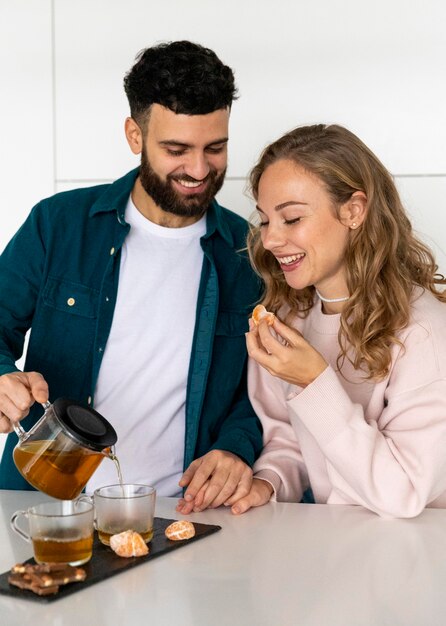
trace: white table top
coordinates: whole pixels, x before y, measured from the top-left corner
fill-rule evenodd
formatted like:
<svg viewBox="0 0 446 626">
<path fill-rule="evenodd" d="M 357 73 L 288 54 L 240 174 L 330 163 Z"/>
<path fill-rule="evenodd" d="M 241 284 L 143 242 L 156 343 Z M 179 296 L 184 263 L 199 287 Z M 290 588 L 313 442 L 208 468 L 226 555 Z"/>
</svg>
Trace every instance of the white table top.
<svg viewBox="0 0 446 626">
<path fill-rule="evenodd" d="M 359 507 L 271 503 L 237 518 L 224 508 L 188 516 L 193 521 L 222 525 L 221 531 L 52 603 L 46 604 L 0 596 L 0 626 L 14 626 L 34 623 L 57 626 L 143 626 L 438 626 L 446 624 L 446 510 L 426 510 L 418 518 L 410 520 L 384 520 Z M 48 499 L 42 493 L 0 491 L 0 573 L 33 555 L 31 547 L 9 529 L 9 518 L 14 511 Z M 176 499 L 158 498 L 157 517 L 182 518 L 175 511 Z"/>
</svg>

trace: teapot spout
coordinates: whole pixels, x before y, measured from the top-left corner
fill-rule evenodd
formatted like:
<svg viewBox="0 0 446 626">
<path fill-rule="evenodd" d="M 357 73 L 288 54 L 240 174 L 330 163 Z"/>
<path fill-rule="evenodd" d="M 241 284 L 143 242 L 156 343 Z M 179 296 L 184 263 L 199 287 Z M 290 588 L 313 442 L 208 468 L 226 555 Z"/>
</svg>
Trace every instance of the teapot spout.
<svg viewBox="0 0 446 626">
<path fill-rule="evenodd" d="M 114 446 L 109 446 L 111 447 L 104 448 L 101 452 L 101 454 L 108 458 L 109 458 L 112 460 L 114 460 L 115 454 L 114 450 Z"/>
</svg>

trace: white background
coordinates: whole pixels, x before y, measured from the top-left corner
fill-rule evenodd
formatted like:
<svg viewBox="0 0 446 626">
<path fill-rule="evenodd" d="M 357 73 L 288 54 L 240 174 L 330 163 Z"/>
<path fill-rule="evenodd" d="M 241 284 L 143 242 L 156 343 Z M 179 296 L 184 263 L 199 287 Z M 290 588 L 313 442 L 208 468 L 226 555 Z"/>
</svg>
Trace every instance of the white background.
<svg viewBox="0 0 446 626">
<path fill-rule="evenodd" d="M 253 205 L 244 192 L 246 176 L 263 146 L 294 126 L 315 122 L 340 123 L 351 129 L 375 151 L 394 176 L 419 235 L 434 248 L 441 271 L 446 272 L 446 4 L 441 0 L 281 0 L 188 0 L 5 0 L 0 0 L 0 166 L 0 251 L 38 200 L 60 190 L 112 180 L 139 164 L 126 145 L 122 126 L 129 111 L 121 82 L 139 50 L 158 42 L 186 38 L 213 48 L 223 61 L 234 68 L 240 95 L 231 115 L 230 161 L 227 181 L 219 197 L 221 203 L 248 217 Z"/>
</svg>

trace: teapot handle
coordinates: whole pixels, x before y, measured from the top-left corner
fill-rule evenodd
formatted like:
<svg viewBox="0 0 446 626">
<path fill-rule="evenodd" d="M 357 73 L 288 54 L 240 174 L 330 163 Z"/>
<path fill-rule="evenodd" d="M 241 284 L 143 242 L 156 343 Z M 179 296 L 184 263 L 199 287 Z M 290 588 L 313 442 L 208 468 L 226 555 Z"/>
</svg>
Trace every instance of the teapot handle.
<svg viewBox="0 0 446 626">
<path fill-rule="evenodd" d="M 27 433 L 23 428 L 20 423 L 13 423 L 12 425 L 15 432 L 19 440 L 20 441 L 24 441 L 22 440 L 26 437 Z M 44 403 L 42 403 L 45 413 L 47 410 L 51 405 L 52 404 L 48 401 Z"/>
<path fill-rule="evenodd" d="M 13 428 L 20 442 L 21 441 L 26 437 L 26 432 L 20 424 L 21 423 L 12 423 Z"/>
</svg>

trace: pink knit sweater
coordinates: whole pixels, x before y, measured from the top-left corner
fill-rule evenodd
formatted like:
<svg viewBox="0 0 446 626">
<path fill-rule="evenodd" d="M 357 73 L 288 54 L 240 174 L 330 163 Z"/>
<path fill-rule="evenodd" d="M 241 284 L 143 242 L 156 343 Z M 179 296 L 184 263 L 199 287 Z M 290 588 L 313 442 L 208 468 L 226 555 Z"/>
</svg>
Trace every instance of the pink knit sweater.
<svg viewBox="0 0 446 626">
<path fill-rule="evenodd" d="M 383 516 L 398 517 L 416 517 L 426 506 L 446 508 L 446 307 L 430 294 L 419 291 L 419 297 L 413 302 L 411 323 L 400 335 L 406 350 L 394 345 L 390 374 L 378 384 L 364 381 L 362 373 L 346 362 L 343 368 L 344 379 L 337 370 L 339 315 L 324 315 L 318 299 L 307 319 L 295 319 L 294 326 L 324 357 L 330 365 L 315 381 L 304 389 L 289 384 L 273 376 L 251 359 L 249 365 L 249 387 L 251 400 L 264 428 L 264 450 L 253 468 L 256 476 L 267 480 L 274 486 L 276 500 L 300 502 L 303 491 L 310 485 L 317 503 L 361 505 Z"/>
</svg>

